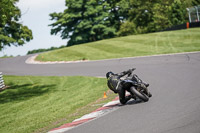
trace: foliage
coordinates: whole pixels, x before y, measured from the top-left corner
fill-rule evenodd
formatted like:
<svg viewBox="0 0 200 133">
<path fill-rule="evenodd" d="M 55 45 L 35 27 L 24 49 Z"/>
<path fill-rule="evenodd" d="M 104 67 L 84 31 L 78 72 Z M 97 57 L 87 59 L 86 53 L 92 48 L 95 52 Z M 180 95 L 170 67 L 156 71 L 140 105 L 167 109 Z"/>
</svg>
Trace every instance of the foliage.
<svg viewBox="0 0 200 133">
<path fill-rule="evenodd" d="M 63 48 L 66 46 L 61 46 L 59 47 L 53 47 L 45 49 L 38 49 L 32 50 L 27 52 L 27 56 L 29 54 L 33 54 L 38 53 L 45 52 L 58 49 Z"/>
<path fill-rule="evenodd" d="M 136 26 L 133 22 L 127 21 L 125 21 L 125 22 L 121 24 L 120 29 L 118 33 L 118 36 L 125 36 L 133 34 L 136 34 L 137 33 Z"/>
<path fill-rule="evenodd" d="M 129 15 L 128 17 L 128 13 L 130 8 L 130 4 L 129 0 L 107 0 L 108 3 L 111 9 L 109 12 L 110 12 L 109 14 L 109 18 L 107 19 L 109 19 L 111 24 L 115 27 L 116 31 L 119 31 L 121 24 L 121 22 L 123 22 L 128 19 Z"/>
<path fill-rule="evenodd" d="M 12 46 L 10 45 L 20 46 L 34 38 L 32 36 L 32 31 L 26 26 L 22 25 L 19 21 L 21 16 L 21 13 L 18 7 L 15 5 L 18 0 L 1 0 L 0 3 L 0 51 L 6 46 Z"/>
<path fill-rule="evenodd" d="M 147 28 L 149 24 L 149 23 L 153 22 L 153 21 L 152 17 L 153 19 L 152 3 L 154 3 L 148 0 L 140 1 L 134 0 L 130 0 L 131 7 L 132 7 L 130 11 L 129 12 L 129 17 L 132 22 L 136 24 L 137 28 L 143 29 L 143 32 L 148 32 L 147 29 Z"/>
<path fill-rule="evenodd" d="M 190 5 L 186 2 L 182 0 L 174 0 L 176 1 L 168 0 L 164 1 L 158 0 L 153 1 L 145 0 L 144 1 L 130 0 L 131 4 L 131 8 L 132 7 L 129 13 L 131 21 L 137 25 L 135 26 L 140 28 L 138 29 L 142 29 L 142 33 L 145 33 L 159 31 L 167 28 L 173 25 L 176 25 L 184 23 L 188 19 L 187 16 L 186 7 Z"/>
<path fill-rule="evenodd" d="M 61 31 L 61 37 L 64 39 L 70 38 L 69 43 L 68 41 L 68 46 L 72 45 L 77 44 L 94 41 L 103 39 L 104 38 L 109 38 L 114 36 L 115 34 L 115 30 L 108 18 L 109 18 L 109 10 L 111 10 L 109 5 L 106 1 L 102 0 L 97 0 L 99 1 L 93 0 L 88 1 L 86 0 L 66 0 L 66 4 L 67 8 L 63 13 L 54 13 L 50 14 L 52 20 L 56 20 L 56 22 L 50 25 L 54 28 L 51 30 L 51 34 L 56 34 Z"/>
<path fill-rule="evenodd" d="M 89 0 L 91 1 L 83 0 L 66 0 L 66 3 L 67 9 L 64 10 L 64 12 L 58 13 L 54 13 L 50 14 L 51 20 L 54 20 L 55 22 L 49 26 L 52 26 L 51 34 L 55 34 L 61 33 L 61 38 L 64 39 L 70 39 L 67 46 L 83 43 L 95 41 L 103 39 L 111 38 L 117 35 L 116 33 L 119 31 L 121 23 L 122 22 L 128 18 L 128 12 L 130 8 L 129 1 L 130 0 L 112 0 L 108 1 L 102 0 Z"/>
<path fill-rule="evenodd" d="M 200 0 L 192 0 L 192 6 L 195 6 L 200 5 Z"/>
<path fill-rule="evenodd" d="M 153 32 L 165 29 L 170 26 L 171 26 L 170 24 L 170 20 L 168 15 L 169 9 L 168 10 L 169 6 L 169 3 L 165 1 L 162 1 L 162 3 L 155 3 L 152 8 L 152 12 L 153 12 L 152 18 L 153 22 L 149 23 L 148 31 L 151 32 Z"/>
<path fill-rule="evenodd" d="M 188 19 L 186 8 L 199 3 L 199 0 L 164 0 L 166 1 L 158 0 L 144 0 L 140 1 L 136 0 L 91 0 L 90 1 L 84 0 L 66 0 L 66 4 L 67 8 L 64 12 L 58 13 L 54 13 L 50 14 L 51 19 L 55 21 L 54 23 L 50 25 L 52 28 L 51 33 L 56 34 L 61 33 L 61 37 L 64 39 L 70 39 L 67 46 L 83 43 L 90 42 L 112 37 L 119 36 L 123 36 L 133 34 L 146 33 L 160 31 L 172 26 L 180 24 L 185 23 Z"/>
<path fill-rule="evenodd" d="M 170 17 L 169 15 L 171 25 L 178 25 L 186 22 L 186 20 L 188 20 L 186 8 L 187 7 L 186 4 L 187 6 L 186 2 L 182 1 L 175 1 L 175 3 L 174 1 L 169 9 Z"/>
</svg>

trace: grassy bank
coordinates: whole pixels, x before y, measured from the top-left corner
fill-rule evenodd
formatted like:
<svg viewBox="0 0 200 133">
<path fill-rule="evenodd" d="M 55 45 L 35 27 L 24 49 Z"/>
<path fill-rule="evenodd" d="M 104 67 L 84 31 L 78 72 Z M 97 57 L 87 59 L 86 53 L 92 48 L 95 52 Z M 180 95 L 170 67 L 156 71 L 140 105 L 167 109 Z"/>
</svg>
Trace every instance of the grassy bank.
<svg viewBox="0 0 200 133">
<path fill-rule="evenodd" d="M 191 28 L 191 29 L 175 31 L 161 32 L 148 34 L 136 35 L 129 36 L 111 39 L 94 42 L 65 48 L 44 53 L 39 55 L 36 59 L 36 60 L 47 61 L 67 61 L 87 59 L 88 60 L 95 60 L 115 58 L 140 56 L 149 55 L 163 54 L 172 53 L 187 52 L 196 51 L 200 51 L 200 28 Z"/>
<path fill-rule="evenodd" d="M 106 84 L 106 80 L 104 79 L 89 77 L 47 77 L 25 76 L 21 77 L 17 76 L 6 76 L 4 77 L 6 84 L 11 87 L 1 92 L 0 93 L 0 133 L 21 133 L 42 132 L 46 132 L 51 129 L 58 126 L 71 121 L 89 112 L 93 111 L 101 105 L 100 103 L 104 103 L 112 99 L 114 95 L 109 98 L 111 99 L 103 99 L 103 92 L 107 90 Z"/>
</svg>

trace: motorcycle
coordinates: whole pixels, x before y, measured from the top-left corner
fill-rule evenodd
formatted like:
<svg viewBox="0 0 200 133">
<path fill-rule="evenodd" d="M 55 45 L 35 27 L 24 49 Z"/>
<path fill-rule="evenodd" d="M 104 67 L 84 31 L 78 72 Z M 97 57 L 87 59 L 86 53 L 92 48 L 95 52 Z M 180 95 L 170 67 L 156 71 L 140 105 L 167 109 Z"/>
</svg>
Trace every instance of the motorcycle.
<svg viewBox="0 0 200 133">
<path fill-rule="evenodd" d="M 152 98 L 152 94 L 149 92 L 147 87 L 150 85 L 145 83 L 135 74 L 133 74 L 133 71 L 137 68 L 133 68 L 128 74 L 128 76 L 124 78 L 122 76 L 120 79 L 122 84 L 126 89 L 127 87 L 127 91 L 129 91 L 132 96 L 135 100 L 138 98 L 145 102 L 147 102 L 148 101 L 151 96 Z"/>
</svg>

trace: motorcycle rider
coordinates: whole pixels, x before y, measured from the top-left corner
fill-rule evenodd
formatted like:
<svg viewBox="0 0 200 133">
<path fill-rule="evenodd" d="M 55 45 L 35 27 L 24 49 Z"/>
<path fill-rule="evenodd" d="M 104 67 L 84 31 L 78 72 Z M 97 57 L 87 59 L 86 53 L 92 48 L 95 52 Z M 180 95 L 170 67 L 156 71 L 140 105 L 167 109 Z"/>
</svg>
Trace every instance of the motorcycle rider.
<svg viewBox="0 0 200 133">
<path fill-rule="evenodd" d="M 128 74 L 130 74 L 131 74 L 134 69 L 135 71 L 135 68 L 131 69 L 130 69 L 126 71 L 124 71 L 119 74 L 114 74 L 114 73 L 110 71 L 111 72 L 107 72 L 106 76 L 107 80 L 107 85 L 109 88 L 110 89 L 115 93 L 118 93 L 120 102 L 122 104 L 126 104 L 128 100 L 129 101 L 131 98 L 135 98 L 134 99 L 136 98 L 131 95 L 126 96 L 125 93 L 127 89 L 121 84 L 121 82 L 120 78 Z M 148 87 L 150 85 L 148 84 L 144 84 Z M 131 75 L 127 75 L 129 76 Z"/>
</svg>

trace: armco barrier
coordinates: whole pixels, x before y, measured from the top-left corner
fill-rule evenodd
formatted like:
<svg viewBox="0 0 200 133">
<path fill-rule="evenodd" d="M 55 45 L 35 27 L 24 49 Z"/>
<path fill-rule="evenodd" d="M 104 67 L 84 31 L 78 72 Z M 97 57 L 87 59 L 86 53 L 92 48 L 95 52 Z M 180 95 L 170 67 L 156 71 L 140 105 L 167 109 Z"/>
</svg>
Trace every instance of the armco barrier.
<svg viewBox="0 0 200 133">
<path fill-rule="evenodd" d="M 200 27 L 200 22 L 193 22 L 191 23 L 186 23 L 178 25 L 168 28 L 162 31 L 169 31 L 178 30 L 191 28 Z"/>
<path fill-rule="evenodd" d="M 4 88 L 5 86 L 3 78 L 2 72 L 0 72 L 0 90 Z"/>
</svg>

